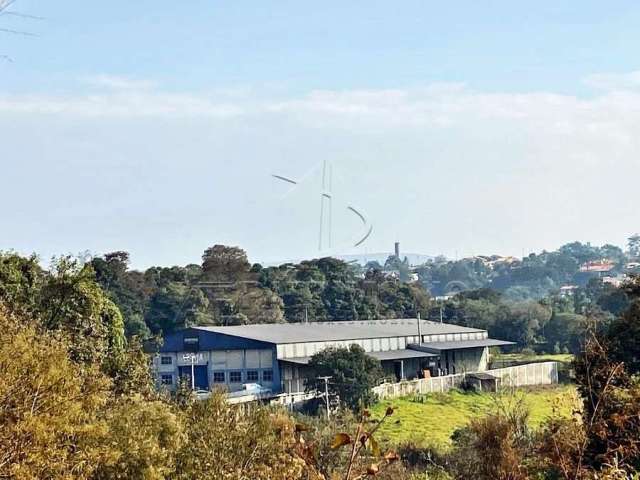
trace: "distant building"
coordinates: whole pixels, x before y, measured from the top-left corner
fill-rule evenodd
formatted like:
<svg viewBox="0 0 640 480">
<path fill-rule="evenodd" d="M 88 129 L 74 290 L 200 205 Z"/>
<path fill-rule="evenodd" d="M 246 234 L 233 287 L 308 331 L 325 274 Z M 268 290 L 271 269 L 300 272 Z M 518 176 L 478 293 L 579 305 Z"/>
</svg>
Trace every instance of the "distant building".
<svg viewBox="0 0 640 480">
<path fill-rule="evenodd" d="M 578 272 L 575 274 L 575 282 L 581 286 L 585 286 L 591 279 L 602 279 L 606 277 L 611 277 L 615 276 L 616 265 L 614 262 L 607 260 L 602 260 L 596 261 L 587 262 L 581 265 Z"/>
<path fill-rule="evenodd" d="M 304 391 L 305 369 L 312 355 L 328 347 L 359 345 L 371 356 L 380 360 L 385 372 L 398 380 L 415 378 L 425 374 L 433 376 L 458 373 L 483 371 L 488 368 L 488 348 L 512 343 L 488 338 L 486 330 L 427 321 L 414 319 L 286 324 L 266 324 L 220 327 L 192 327 L 166 335 L 163 344 L 154 357 L 154 369 L 158 385 L 174 389 L 180 377 L 185 377 L 191 382 L 191 374 L 196 389 L 207 390 L 217 386 L 223 387 L 232 392 L 241 390 L 246 383 L 258 384 L 274 393 L 296 393 Z"/>
<path fill-rule="evenodd" d="M 607 260 L 597 261 L 587 262 L 580 266 L 579 271 L 583 273 L 594 273 L 603 274 L 608 273 L 615 269 L 615 263 Z"/>
<path fill-rule="evenodd" d="M 618 275 L 616 276 L 606 276 L 602 277 L 602 281 L 604 284 L 608 284 L 614 286 L 612 287 L 618 288 L 620 287 L 627 281 L 629 277 L 626 275 Z"/>
<path fill-rule="evenodd" d="M 559 293 L 561 297 L 565 297 L 572 296 L 579 287 L 576 285 L 564 285 L 560 287 L 559 292 Z"/>
</svg>

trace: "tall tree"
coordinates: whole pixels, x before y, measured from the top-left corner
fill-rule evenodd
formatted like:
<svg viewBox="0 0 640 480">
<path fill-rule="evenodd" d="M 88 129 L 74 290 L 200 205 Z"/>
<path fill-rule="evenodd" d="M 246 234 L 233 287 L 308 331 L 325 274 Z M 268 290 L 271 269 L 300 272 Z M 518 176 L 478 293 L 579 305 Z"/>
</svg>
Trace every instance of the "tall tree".
<svg viewBox="0 0 640 480">
<path fill-rule="evenodd" d="M 240 248 L 221 245 L 216 245 L 207 249 L 202 256 L 202 263 L 203 279 L 212 281 L 223 282 L 236 282 L 245 280 L 249 274 L 251 266 L 249 262 L 245 251 Z"/>
<path fill-rule="evenodd" d="M 331 394 L 338 397 L 346 406 L 355 411 L 370 405 L 375 399 L 371 389 L 384 377 L 384 373 L 378 360 L 366 354 L 363 348 L 354 344 L 348 348 L 342 347 L 330 347 L 313 355 L 309 363 L 305 381 L 305 386 L 308 391 L 314 391 L 323 392 L 325 388 L 325 382 L 319 377 L 331 376 L 328 388 Z"/>
</svg>

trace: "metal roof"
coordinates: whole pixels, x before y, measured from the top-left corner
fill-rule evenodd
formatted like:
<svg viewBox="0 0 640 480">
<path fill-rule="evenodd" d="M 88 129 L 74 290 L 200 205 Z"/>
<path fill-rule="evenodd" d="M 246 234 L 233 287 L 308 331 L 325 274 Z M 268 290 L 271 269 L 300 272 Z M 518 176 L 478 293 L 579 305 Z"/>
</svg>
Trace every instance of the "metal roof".
<svg viewBox="0 0 640 480">
<path fill-rule="evenodd" d="M 308 342 L 352 340 L 374 338 L 399 337 L 418 335 L 417 319 L 390 319 L 388 320 L 317 322 L 307 323 L 261 324 L 218 327 L 193 327 L 194 329 L 250 339 L 276 344 L 299 343 Z M 483 332 L 484 330 L 443 323 L 421 320 L 421 335 Z"/>
<path fill-rule="evenodd" d="M 488 347 L 499 346 L 514 345 L 514 342 L 505 341 L 487 338 L 480 340 L 470 340 L 446 342 L 432 342 L 409 345 L 409 348 L 424 351 L 435 353 L 439 353 L 445 350 L 454 350 L 471 348 Z"/>
<path fill-rule="evenodd" d="M 392 360 L 401 360 L 405 359 L 418 358 L 437 357 L 438 355 L 433 353 L 414 350 L 408 349 L 402 349 L 398 350 L 394 350 L 379 352 L 370 352 L 366 354 L 369 355 L 381 361 Z"/>
<path fill-rule="evenodd" d="M 398 350 L 393 350 L 381 352 L 367 352 L 368 355 L 382 361 L 401 360 L 415 358 L 424 358 L 437 356 L 437 354 L 409 349 L 402 349 Z M 312 357 L 297 357 L 295 358 L 282 358 L 281 361 L 303 365 L 307 365 Z"/>
</svg>

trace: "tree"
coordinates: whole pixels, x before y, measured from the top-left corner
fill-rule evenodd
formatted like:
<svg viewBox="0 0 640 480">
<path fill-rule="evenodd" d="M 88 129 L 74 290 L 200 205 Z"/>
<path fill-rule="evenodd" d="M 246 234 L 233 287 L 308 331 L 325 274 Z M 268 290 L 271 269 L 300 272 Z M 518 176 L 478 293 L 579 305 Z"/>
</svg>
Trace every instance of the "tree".
<svg viewBox="0 0 640 480">
<path fill-rule="evenodd" d="M 151 289 L 142 273 L 128 270 L 129 260 L 129 253 L 122 251 L 108 253 L 101 257 L 95 257 L 90 261 L 95 272 L 96 280 L 109 297 L 119 308 L 123 316 L 127 337 L 135 336 L 148 337 L 151 333 L 144 323 L 144 316 L 149 300 Z"/>
<path fill-rule="evenodd" d="M 545 337 L 547 344 L 553 347 L 557 346 L 562 350 L 566 349 L 574 354 L 579 352 L 587 323 L 587 319 L 582 315 L 566 312 L 562 312 L 554 311 L 545 329 Z"/>
<path fill-rule="evenodd" d="M 322 392 L 325 387 L 324 382 L 317 377 L 328 376 L 332 377 L 329 383 L 329 392 L 354 411 L 370 405 L 374 400 L 374 395 L 371 390 L 384 375 L 380 362 L 376 359 L 366 354 L 363 348 L 353 343 L 349 348 L 339 347 L 329 347 L 317 353 L 311 357 L 308 367 L 308 371 L 305 381 L 306 390 Z"/>
<path fill-rule="evenodd" d="M 636 473 L 640 466 L 640 383 L 637 378 L 629 375 L 624 363 L 617 360 L 614 346 L 613 352 L 606 338 L 598 334 L 593 326 L 589 329 L 583 350 L 576 358 L 575 364 L 576 380 L 583 402 L 583 411 L 585 438 L 578 452 L 577 469 L 588 467 L 597 470 L 614 465 L 626 470 L 628 474 Z"/>
<path fill-rule="evenodd" d="M 50 273 L 46 276 L 39 295 L 38 314 L 44 327 L 50 330 L 62 331 L 69 336 L 71 344 L 71 358 L 79 362 L 102 365 L 106 358 L 120 355 L 125 347 L 124 323 L 119 309 L 105 294 L 96 282 L 94 272 L 89 264 L 82 264 L 70 257 L 62 257 L 54 262 Z"/>
<path fill-rule="evenodd" d="M 104 406 L 108 397 L 109 382 L 101 373 L 97 364 L 79 365 L 70 359 L 68 351 L 71 346 L 65 339 L 39 331 L 37 322 L 29 318 L 13 316 L 0 306 L 0 414 L 0 478 L 35 480 L 46 478 L 66 478 L 89 479 L 96 465 L 103 460 L 105 452 L 101 442 L 104 428 L 95 413 Z"/>
<path fill-rule="evenodd" d="M 365 272 L 371 271 L 372 270 L 376 270 L 381 271 L 383 268 L 381 264 L 377 261 L 376 260 L 372 260 L 367 262 L 364 267 Z"/>
<path fill-rule="evenodd" d="M 524 302 L 516 302 L 508 305 L 509 310 L 508 317 L 503 317 L 498 325 L 496 325 L 496 335 L 516 342 L 522 346 L 528 346 L 534 343 L 538 334 L 541 333 L 551 317 L 551 308 L 536 301 L 528 301 Z"/>
<path fill-rule="evenodd" d="M 640 257 L 640 235 L 634 234 L 628 238 L 628 248 L 629 254 L 632 258 L 636 259 L 636 258 Z"/>
<path fill-rule="evenodd" d="M 246 252 L 240 248 L 221 245 L 216 245 L 204 251 L 202 258 L 202 266 L 203 276 L 206 280 L 222 282 L 235 282 L 244 280 L 250 270 L 250 265 L 247 258 Z"/>
<path fill-rule="evenodd" d="M 640 373 L 640 277 L 636 277 L 632 282 L 625 287 L 626 293 L 630 301 L 630 304 L 627 310 L 613 320 L 609 327 L 607 334 L 607 338 L 610 348 L 610 354 L 612 358 L 619 362 L 623 362 L 627 371 L 631 374 L 636 374 Z"/>
<path fill-rule="evenodd" d="M 0 252 L 0 302 L 4 303 L 5 307 L 15 310 L 19 310 L 26 314 L 33 314 L 37 309 L 37 300 L 44 278 L 44 270 L 39 266 L 37 257 L 33 255 L 27 258 L 18 255 L 13 253 L 4 253 Z"/>
<path fill-rule="evenodd" d="M 291 480 L 314 477 L 303 476 L 305 468 L 304 461 L 293 452 L 296 442 L 294 425 L 288 417 L 262 408 L 250 409 L 243 409 L 228 404 L 223 394 L 216 392 L 208 400 L 191 403 L 184 414 L 187 436 L 177 451 L 175 480 L 201 479 L 206 480 Z"/>
<path fill-rule="evenodd" d="M 132 479 L 163 480 L 170 478 L 175 474 L 176 452 L 183 446 L 185 425 L 179 413 L 166 403 L 158 400 L 143 399 L 139 396 L 123 397 L 112 404 L 101 416 L 108 430 L 105 441 L 109 442 L 109 454 L 97 467 L 92 480 Z"/>
<path fill-rule="evenodd" d="M 152 295 L 146 316 L 146 322 L 152 332 L 157 333 L 161 332 L 168 333 L 178 329 L 196 325 L 212 324 L 212 317 L 208 311 L 209 300 L 200 289 L 172 281 L 161 287 Z"/>
<path fill-rule="evenodd" d="M 576 259 L 579 264 L 582 264 L 589 261 L 598 260 L 602 258 L 598 248 L 593 246 L 589 243 L 584 244 L 577 241 L 566 244 L 560 247 L 558 251 L 563 254 L 568 255 Z"/>
</svg>

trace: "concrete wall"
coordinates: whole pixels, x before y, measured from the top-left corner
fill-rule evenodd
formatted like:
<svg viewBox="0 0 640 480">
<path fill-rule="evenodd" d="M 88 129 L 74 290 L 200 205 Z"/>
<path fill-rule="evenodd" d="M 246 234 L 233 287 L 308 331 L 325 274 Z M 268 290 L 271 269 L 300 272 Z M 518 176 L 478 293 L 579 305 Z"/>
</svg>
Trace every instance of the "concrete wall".
<svg viewBox="0 0 640 480">
<path fill-rule="evenodd" d="M 531 385 L 543 385 L 554 384 L 558 382 L 558 373 L 557 362 L 544 362 L 484 371 L 501 379 L 502 385 L 515 387 Z M 380 399 L 396 398 L 416 394 L 426 394 L 436 392 L 444 392 L 461 386 L 465 379 L 465 374 L 457 374 L 425 379 L 420 379 L 403 382 L 381 385 L 373 389 Z"/>
<path fill-rule="evenodd" d="M 553 384 L 558 383 L 558 362 L 542 362 L 491 370 L 487 372 L 500 378 L 503 386 L 517 386 L 538 385 Z"/>
<path fill-rule="evenodd" d="M 487 370 L 488 366 L 489 353 L 487 347 L 452 350 L 442 352 L 440 360 L 441 369 L 448 374 L 455 374 L 471 372 L 479 372 Z"/>
</svg>

